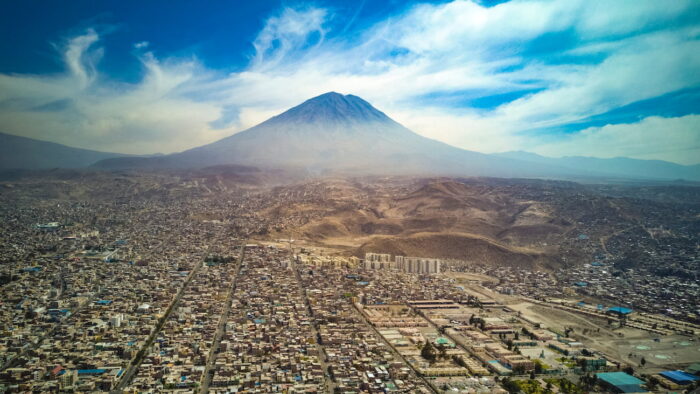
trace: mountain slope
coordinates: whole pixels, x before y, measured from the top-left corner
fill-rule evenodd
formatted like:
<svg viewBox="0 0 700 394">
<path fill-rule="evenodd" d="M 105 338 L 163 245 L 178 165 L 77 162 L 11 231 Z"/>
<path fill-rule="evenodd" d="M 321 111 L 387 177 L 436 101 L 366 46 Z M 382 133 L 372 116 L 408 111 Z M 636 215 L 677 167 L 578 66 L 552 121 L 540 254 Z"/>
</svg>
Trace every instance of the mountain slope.
<svg viewBox="0 0 700 394">
<path fill-rule="evenodd" d="M 37 140 L 29 138 L 0 133 L 0 169 L 38 169 L 61 168 L 77 168 L 86 167 L 104 159 L 123 156 L 123 154 L 110 153 L 70 147 L 61 144 Z"/>
<path fill-rule="evenodd" d="M 150 168 L 185 167 L 199 167 L 232 163 L 265 167 L 303 168 L 311 172 L 333 171 L 337 172 L 383 174 L 430 174 L 496 176 L 551 176 L 574 175 L 549 166 L 495 157 L 490 155 L 463 150 L 419 135 L 399 124 L 357 96 L 327 93 L 305 102 L 256 126 L 213 143 L 179 153 L 157 158 L 119 159 L 106 160 L 98 163 L 98 167 L 107 168 L 144 167 Z"/>
<path fill-rule="evenodd" d="M 558 178 L 607 177 L 649 179 L 675 179 L 700 180 L 700 166 L 688 167 L 665 162 L 627 159 L 603 159 L 581 158 L 550 159 L 535 155 L 522 153 L 491 155 L 461 149 L 417 134 L 396 122 L 364 100 L 356 96 L 331 92 L 313 98 L 256 126 L 210 144 L 174 154 L 152 158 L 115 158 L 101 161 L 95 166 L 105 168 L 198 168 L 216 165 L 235 164 L 267 168 L 297 169 L 313 173 L 387 174 Z"/>
</svg>

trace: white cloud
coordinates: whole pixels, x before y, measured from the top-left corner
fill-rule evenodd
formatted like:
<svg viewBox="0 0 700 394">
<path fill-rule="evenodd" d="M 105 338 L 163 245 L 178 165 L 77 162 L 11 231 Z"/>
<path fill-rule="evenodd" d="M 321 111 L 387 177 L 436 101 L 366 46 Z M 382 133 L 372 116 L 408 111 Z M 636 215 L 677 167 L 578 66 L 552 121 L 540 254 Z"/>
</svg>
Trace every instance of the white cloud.
<svg viewBox="0 0 700 394">
<path fill-rule="evenodd" d="M 558 83 L 541 93 L 510 103 L 497 110 L 501 116 L 519 120 L 531 128 L 555 126 L 578 120 L 616 108 L 637 101 L 655 97 L 687 87 L 700 85 L 700 74 L 694 71 L 700 68 L 700 41 L 687 41 L 667 33 L 659 33 L 649 37 L 626 39 L 626 48 L 610 54 L 608 58 L 600 64 L 578 67 L 558 76 Z M 530 74 L 534 77 L 563 67 L 534 66 L 523 71 L 523 74 Z"/>
<path fill-rule="evenodd" d="M 85 34 L 71 39 L 66 47 L 64 54 L 64 59 L 69 71 L 76 80 L 79 87 L 84 88 L 95 79 L 95 64 L 101 55 L 101 51 L 91 52 L 87 51 L 98 39 L 97 33 L 90 28 Z"/>
<path fill-rule="evenodd" d="M 255 53 L 245 70 L 227 75 L 203 67 L 195 58 L 157 58 L 148 51 L 149 42 L 134 43 L 144 71 L 142 80 L 134 84 L 117 83 L 97 72 L 101 51 L 98 34 L 92 30 L 70 40 L 62 50 L 67 72 L 57 75 L 0 75 L 0 131 L 90 148 L 139 153 L 176 151 L 207 143 L 251 126 L 310 97 L 332 90 L 361 96 L 417 132 L 468 149 L 490 152 L 524 149 L 546 149 L 538 128 L 559 127 L 633 102 L 700 85 L 700 26 L 686 15 L 700 12 L 699 2 L 615 1 L 574 0 L 562 2 L 516 0 L 488 8 L 470 1 L 458 0 L 444 4 L 419 5 L 376 24 L 351 40 L 332 34 L 332 12 L 321 8 L 285 9 L 267 20 L 252 44 Z M 445 106 L 425 98 L 451 93 L 486 96 L 528 89 L 536 92 L 496 108 L 477 110 L 462 106 Z M 549 33 L 574 41 L 554 54 L 566 60 L 554 61 L 527 52 Z M 656 145 L 644 132 L 640 144 Z M 549 149 L 573 147 L 563 143 L 547 145 Z M 681 123 L 669 122 L 667 127 L 681 127 Z M 595 60 L 577 61 L 592 56 Z"/>
<path fill-rule="evenodd" d="M 313 34 L 317 34 L 315 45 L 317 46 L 322 44 L 325 32 L 323 25 L 327 15 L 325 9 L 313 8 L 301 11 L 290 8 L 285 8 L 281 15 L 269 18 L 266 24 L 253 43 L 256 52 L 253 64 L 255 68 L 269 69 L 279 64 L 285 57 L 309 44 L 308 37 Z"/>
<path fill-rule="evenodd" d="M 689 115 L 676 118 L 648 117 L 636 123 L 607 125 L 602 127 L 589 128 L 556 142 L 544 144 L 536 148 L 535 152 L 548 156 L 572 156 L 577 155 L 607 158 L 618 157 L 629 157 L 643 159 L 653 159 L 673 161 L 685 164 L 700 164 L 700 115 Z"/>
<path fill-rule="evenodd" d="M 91 50 L 100 37 L 92 30 L 88 30 L 85 34 L 69 40 L 63 52 L 67 70 L 62 74 L 47 76 L 0 75 L 0 128 L 3 132 L 62 143 L 78 147 L 120 152 L 139 153 L 171 152 L 210 142 L 230 134 L 234 130 L 212 131 L 206 125 L 220 115 L 220 103 L 194 101 L 186 97 L 187 89 L 202 82 L 195 75 L 207 75 L 194 60 L 172 60 L 161 63 L 149 52 L 140 57 L 144 68 L 144 78 L 136 85 L 121 84 L 100 79 L 95 68 L 99 49 Z"/>
</svg>

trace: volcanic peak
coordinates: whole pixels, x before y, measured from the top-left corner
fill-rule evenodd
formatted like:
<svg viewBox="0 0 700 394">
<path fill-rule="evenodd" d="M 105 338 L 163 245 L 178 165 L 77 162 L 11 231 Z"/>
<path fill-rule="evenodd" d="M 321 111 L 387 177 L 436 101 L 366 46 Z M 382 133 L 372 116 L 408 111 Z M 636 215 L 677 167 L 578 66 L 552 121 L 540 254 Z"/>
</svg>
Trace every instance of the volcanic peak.
<svg viewBox="0 0 700 394">
<path fill-rule="evenodd" d="M 384 123 L 394 123 L 387 115 L 373 107 L 371 104 L 359 97 L 352 95 L 345 95 L 335 92 L 329 92 L 308 100 L 269 120 L 270 123 L 293 123 L 310 124 L 329 123 L 354 124 L 373 123 L 377 122 Z"/>
</svg>

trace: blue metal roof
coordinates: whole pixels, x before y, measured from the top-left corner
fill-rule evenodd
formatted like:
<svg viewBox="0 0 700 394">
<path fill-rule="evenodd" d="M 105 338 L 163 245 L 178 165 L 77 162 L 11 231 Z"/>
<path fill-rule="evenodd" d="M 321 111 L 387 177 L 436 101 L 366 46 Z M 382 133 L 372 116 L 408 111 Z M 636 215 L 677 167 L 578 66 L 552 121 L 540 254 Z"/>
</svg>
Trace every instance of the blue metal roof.
<svg viewBox="0 0 700 394">
<path fill-rule="evenodd" d="M 694 375 L 685 372 L 680 370 L 674 371 L 664 371 L 659 374 L 669 379 L 676 383 L 681 384 L 688 384 L 698 380 L 700 380 L 700 378 Z"/>
<path fill-rule="evenodd" d="M 622 307 L 616 306 L 617 307 L 612 307 L 608 308 L 608 311 L 622 314 L 628 314 L 632 312 L 633 310 L 629 308 Z"/>
<path fill-rule="evenodd" d="M 597 378 L 613 386 L 620 391 L 626 393 L 643 392 L 647 391 L 639 386 L 645 382 L 624 372 L 607 372 L 605 373 L 596 373 Z"/>
<path fill-rule="evenodd" d="M 104 369 L 80 369 L 77 371 L 79 375 L 84 374 L 88 374 L 93 375 L 102 374 L 106 372 L 108 370 Z"/>
</svg>

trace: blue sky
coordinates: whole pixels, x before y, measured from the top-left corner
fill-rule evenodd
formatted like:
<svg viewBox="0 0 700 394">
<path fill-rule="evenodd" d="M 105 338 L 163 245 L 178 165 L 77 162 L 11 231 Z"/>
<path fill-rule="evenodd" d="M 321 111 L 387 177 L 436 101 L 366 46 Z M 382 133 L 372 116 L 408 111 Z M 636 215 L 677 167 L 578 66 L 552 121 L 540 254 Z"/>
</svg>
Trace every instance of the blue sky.
<svg viewBox="0 0 700 394">
<path fill-rule="evenodd" d="M 700 1 L 534 1 L 455 1 L 420 2 L 368 1 L 208 1 L 198 2 L 172 1 L 27 1 L 4 4 L 0 24 L 0 131 L 84 148 L 133 153 L 169 153 L 211 142 L 256 124 L 308 98 L 329 91 L 357 94 L 416 132 L 467 149 L 485 152 L 524 150 L 551 156 L 579 155 L 601 157 L 625 156 L 690 164 L 700 163 Z"/>
</svg>

